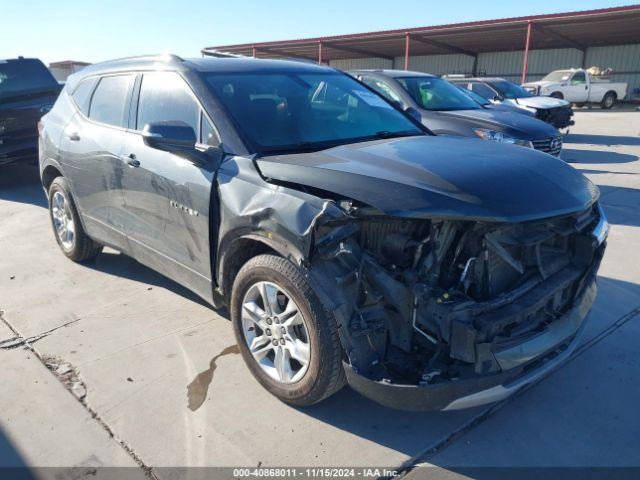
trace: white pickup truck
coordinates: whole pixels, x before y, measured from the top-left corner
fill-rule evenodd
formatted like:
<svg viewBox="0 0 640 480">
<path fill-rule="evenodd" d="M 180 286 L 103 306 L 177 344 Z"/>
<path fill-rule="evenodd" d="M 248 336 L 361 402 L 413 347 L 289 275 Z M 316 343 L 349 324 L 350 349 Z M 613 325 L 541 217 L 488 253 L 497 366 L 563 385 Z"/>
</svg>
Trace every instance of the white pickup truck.
<svg viewBox="0 0 640 480">
<path fill-rule="evenodd" d="M 612 107 L 617 100 L 621 100 L 626 96 L 627 84 L 620 82 L 615 83 L 602 78 L 589 75 L 587 71 L 580 69 L 571 69 L 569 70 L 557 70 L 550 73 L 539 81 L 524 83 L 523 87 L 534 95 L 549 96 L 564 99 L 575 104 L 594 103 L 600 103 L 602 107 L 608 109 Z"/>
</svg>

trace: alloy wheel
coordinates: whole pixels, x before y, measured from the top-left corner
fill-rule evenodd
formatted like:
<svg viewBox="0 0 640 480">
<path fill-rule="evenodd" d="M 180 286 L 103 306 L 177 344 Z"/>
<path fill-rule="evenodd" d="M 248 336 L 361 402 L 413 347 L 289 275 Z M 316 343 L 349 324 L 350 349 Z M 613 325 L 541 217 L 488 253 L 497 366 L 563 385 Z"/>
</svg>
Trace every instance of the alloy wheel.
<svg viewBox="0 0 640 480">
<path fill-rule="evenodd" d="M 69 202 L 63 192 L 59 191 L 55 191 L 52 198 L 52 202 L 51 211 L 56 234 L 61 244 L 65 250 L 71 250 L 73 246 L 75 237 L 75 225 L 72 214 L 71 214 Z"/>
<path fill-rule="evenodd" d="M 295 383 L 303 378 L 308 369 L 311 357 L 311 348 L 307 324 L 299 308 L 292 298 L 283 288 L 272 282 L 261 281 L 254 284 L 249 288 L 243 299 L 241 318 L 245 341 L 256 362 L 267 375 L 278 382 L 286 384 Z"/>
</svg>

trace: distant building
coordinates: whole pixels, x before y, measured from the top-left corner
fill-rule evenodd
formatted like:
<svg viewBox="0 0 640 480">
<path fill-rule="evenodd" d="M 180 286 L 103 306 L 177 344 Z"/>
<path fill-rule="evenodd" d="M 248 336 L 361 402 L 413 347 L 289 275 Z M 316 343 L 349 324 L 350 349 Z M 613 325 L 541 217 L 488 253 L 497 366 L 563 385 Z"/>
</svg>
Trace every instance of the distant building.
<svg viewBox="0 0 640 480">
<path fill-rule="evenodd" d="M 64 60 L 66 61 L 54 62 L 50 63 L 49 69 L 58 82 L 65 82 L 68 76 L 72 74 L 81 70 L 87 66 L 91 65 L 90 63 L 70 60 Z"/>
</svg>

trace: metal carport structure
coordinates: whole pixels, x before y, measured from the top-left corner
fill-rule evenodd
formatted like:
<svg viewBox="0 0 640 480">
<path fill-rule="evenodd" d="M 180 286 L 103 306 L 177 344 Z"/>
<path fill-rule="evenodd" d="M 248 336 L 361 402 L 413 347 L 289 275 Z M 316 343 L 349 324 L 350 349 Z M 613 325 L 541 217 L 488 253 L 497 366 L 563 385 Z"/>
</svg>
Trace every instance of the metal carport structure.
<svg viewBox="0 0 640 480">
<path fill-rule="evenodd" d="M 218 55 L 222 52 L 253 57 L 287 57 L 304 59 L 327 63 L 338 60 L 365 58 L 376 58 L 392 61 L 392 67 L 408 69 L 412 56 L 458 54 L 471 60 L 471 74 L 478 74 L 478 56 L 484 53 L 522 51 L 521 81 L 526 79 L 530 51 L 569 48 L 582 52 L 580 66 L 586 67 L 587 49 L 594 47 L 640 44 L 640 4 L 621 7 L 470 22 L 312 38 L 208 47 L 201 50 L 203 55 Z M 634 69 L 627 71 L 618 71 L 619 74 L 640 74 L 640 69 Z"/>
</svg>

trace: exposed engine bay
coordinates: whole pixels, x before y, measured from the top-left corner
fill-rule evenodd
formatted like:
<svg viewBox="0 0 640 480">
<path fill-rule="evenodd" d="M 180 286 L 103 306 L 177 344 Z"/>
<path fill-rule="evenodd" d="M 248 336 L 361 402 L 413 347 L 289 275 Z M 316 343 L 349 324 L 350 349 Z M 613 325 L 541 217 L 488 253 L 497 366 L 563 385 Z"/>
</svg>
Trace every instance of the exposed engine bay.
<svg viewBox="0 0 640 480">
<path fill-rule="evenodd" d="M 580 213 L 547 219 L 517 223 L 500 223 L 439 219 L 432 220 L 390 217 L 372 208 L 341 202 L 346 219 L 321 222 L 316 226 L 314 251 L 310 259 L 309 271 L 338 306 L 342 337 L 349 363 L 362 375 L 376 381 L 415 385 L 435 384 L 505 371 L 527 360 L 496 354 L 502 349 L 534 337 L 567 312 L 597 267 L 604 247 L 592 234 L 601 216 L 597 203 Z"/>
</svg>

